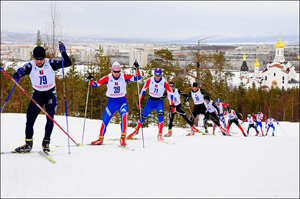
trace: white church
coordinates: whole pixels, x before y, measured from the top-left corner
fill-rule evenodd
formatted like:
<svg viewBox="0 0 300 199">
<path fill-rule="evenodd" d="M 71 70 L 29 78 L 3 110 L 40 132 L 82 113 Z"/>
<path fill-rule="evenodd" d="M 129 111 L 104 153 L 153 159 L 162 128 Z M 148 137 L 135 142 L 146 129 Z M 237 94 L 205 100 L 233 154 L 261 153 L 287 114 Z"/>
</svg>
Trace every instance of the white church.
<svg viewBox="0 0 300 199">
<path fill-rule="evenodd" d="M 263 70 L 264 71 L 259 71 L 260 63 L 259 65 L 257 57 L 254 66 L 254 73 L 250 78 L 249 70 L 246 61 L 246 57 L 245 53 L 243 57 L 243 62 L 240 71 L 240 83 L 242 83 L 248 88 L 252 87 L 254 82 L 256 88 L 261 87 L 265 89 L 271 89 L 271 87 L 275 87 L 282 88 L 286 89 L 294 87 L 299 88 L 299 81 L 296 80 L 295 77 L 297 74 L 294 66 L 290 62 L 286 62 L 284 58 L 284 49 L 285 45 L 282 42 L 280 36 L 279 40 L 275 46 L 275 56 L 274 60 L 269 62 Z"/>
</svg>

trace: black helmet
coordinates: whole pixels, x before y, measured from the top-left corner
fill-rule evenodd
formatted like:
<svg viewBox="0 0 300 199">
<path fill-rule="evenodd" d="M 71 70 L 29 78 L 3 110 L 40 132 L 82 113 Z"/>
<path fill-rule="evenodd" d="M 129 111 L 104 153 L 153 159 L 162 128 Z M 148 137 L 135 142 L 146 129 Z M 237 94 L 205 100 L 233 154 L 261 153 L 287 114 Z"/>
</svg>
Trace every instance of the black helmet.
<svg viewBox="0 0 300 199">
<path fill-rule="evenodd" d="M 42 60 L 46 57 L 46 53 L 45 50 L 42 46 L 38 46 L 34 48 L 33 53 L 33 57 L 38 60 Z"/>
<path fill-rule="evenodd" d="M 175 83 L 174 82 L 170 82 L 169 84 L 171 87 L 175 87 Z"/>
<path fill-rule="evenodd" d="M 195 81 L 192 86 L 194 87 L 198 87 L 198 85 Z"/>
</svg>

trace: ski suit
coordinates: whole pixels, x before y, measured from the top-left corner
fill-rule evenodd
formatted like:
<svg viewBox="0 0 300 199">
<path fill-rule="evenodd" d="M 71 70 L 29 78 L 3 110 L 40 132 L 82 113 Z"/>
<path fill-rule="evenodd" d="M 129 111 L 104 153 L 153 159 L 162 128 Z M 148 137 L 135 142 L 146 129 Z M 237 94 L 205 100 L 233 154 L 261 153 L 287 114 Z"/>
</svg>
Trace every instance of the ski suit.
<svg viewBox="0 0 300 199">
<path fill-rule="evenodd" d="M 190 126 L 193 126 L 193 122 L 190 120 L 188 118 L 183 108 L 185 107 L 181 104 L 180 95 L 181 95 L 185 97 L 185 100 L 188 96 L 188 95 L 179 89 L 175 88 L 173 91 L 173 98 L 175 109 L 175 113 L 173 113 L 170 105 L 169 120 L 169 130 L 171 130 L 173 125 L 173 120 L 176 113 L 179 113 L 187 122 Z M 171 93 L 168 91 L 164 93 L 163 97 L 166 97 L 167 95 L 170 104 L 171 106 Z"/>
<path fill-rule="evenodd" d="M 266 122 L 264 118 L 264 114 L 262 113 L 258 114 L 254 114 L 253 117 L 255 117 L 256 121 L 255 121 L 257 125 L 257 130 L 259 126 L 261 130 L 262 135 L 263 133 L 262 121 L 265 121 Z"/>
<path fill-rule="evenodd" d="M 226 128 L 225 117 L 224 119 L 223 108 L 224 106 L 229 107 L 229 104 L 224 103 L 220 102 L 219 104 L 216 103 L 217 106 L 219 110 L 219 116 L 224 126 L 224 128 Z M 214 123 L 213 130 L 214 133 L 215 129 L 216 125 Z"/>
<path fill-rule="evenodd" d="M 118 78 L 114 77 L 112 73 L 109 74 L 96 81 L 92 80 L 90 81 L 90 85 L 93 87 L 97 87 L 102 85 L 105 84 L 107 85 L 107 90 L 106 95 L 108 98 L 108 102 L 106 106 L 105 111 L 102 118 L 102 124 L 100 130 L 100 135 L 98 136 L 104 136 L 106 132 L 106 129 L 112 117 L 117 110 L 119 111 L 121 118 L 121 130 L 123 135 L 126 135 L 127 125 L 128 108 L 128 104 L 126 96 L 126 83 L 130 81 L 136 81 L 141 79 L 140 73 L 138 69 L 136 75 L 121 73 L 120 74 Z"/>
<path fill-rule="evenodd" d="M 249 134 L 249 132 L 250 128 L 254 128 L 257 133 L 256 135 L 258 135 L 259 132 L 258 132 L 257 128 L 254 123 L 254 119 L 253 116 L 248 116 L 244 121 L 244 122 L 248 121 L 249 123 L 248 129 L 247 130 L 247 134 Z"/>
<path fill-rule="evenodd" d="M 193 111 L 192 110 L 192 115 L 193 115 L 190 120 L 195 121 L 193 122 L 197 124 L 197 121 L 196 123 L 195 119 L 199 114 L 203 114 L 205 116 L 203 120 L 203 124 L 205 125 L 205 120 L 208 120 L 208 115 L 206 111 L 206 106 L 204 104 L 204 94 L 206 94 L 210 96 L 211 95 L 204 90 L 198 88 L 196 92 L 192 90 L 188 95 L 188 96 L 185 100 L 186 103 L 188 101 L 191 96 L 193 100 L 195 105 Z"/>
<path fill-rule="evenodd" d="M 273 128 L 273 137 L 275 132 L 275 127 L 273 123 L 273 122 L 277 122 L 278 125 L 278 121 L 273 118 L 269 118 L 266 122 L 267 129 L 267 133 L 265 134 L 268 134 L 269 128 Z"/>
<path fill-rule="evenodd" d="M 136 128 L 139 129 L 142 125 L 148 115 L 155 109 L 156 109 L 158 115 L 159 125 L 158 123 L 159 132 L 161 135 L 163 127 L 164 122 L 163 114 L 164 116 L 164 105 L 163 101 L 164 97 L 163 98 L 164 90 L 167 89 L 170 93 L 171 105 L 174 105 L 173 96 L 173 92 L 168 83 L 162 76 L 159 80 L 160 81 L 156 81 L 155 77 L 152 77 L 147 79 L 140 93 L 139 101 L 141 102 L 146 91 L 149 86 L 149 94 L 147 102 L 143 110 L 141 118 L 140 118 Z"/>
<path fill-rule="evenodd" d="M 204 101 L 204 104 L 207 110 L 207 113 L 206 113 L 208 117 L 208 119 L 203 120 L 205 121 L 204 126 L 207 131 L 207 120 L 210 119 L 214 122 L 214 125 L 220 126 L 219 117 L 218 115 L 220 114 L 219 110 L 216 104 L 211 100 L 210 99 L 208 103 L 205 102 L 207 101 Z"/>
<path fill-rule="evenodd" d="M 238 116 L 237 116 L 235 111 L 231 109 L 229 111 L 225 111 L 224 116 L 227 115 L 228 115 L 228 119 L 227 130 L 229 130 L 231 125 L 233 124 L 231 123 L 235 123 L 242 132 L 245 137 L 246 135 L 243 129 L 238 120 Z"/>
<path fill-rule="evenodd" d="M 24 65 L 23 68 L 26 71 L 20 76 L 29 75 L 33 89 L 33 93 L 32 97 L 42 108 L 45 104 L 45 110 L 53 119 L 57 109 L 57 96 L 55 88 L 55 71 L 62 68 L 62 61 L 58 60 L 45 58 L 44 64 L 41 67 L 37 66 L 34 60 L 32 60 Z M 25 131 L 26 139 L 33 139 L 34 129 L 33 127 L 37 117 L 41 111 L 39 107 L 32 101 L 30 101 L 27 111 L 26 116 L 27 121 Z M 47 120 L 45 128 L 45 137 L 50 137 L 54 126 L 54 122 L 50 118 L 46 116 Z M 62 52 L 64 61 L 63 66 L 68 67 L 72 65 L 72 62 L 69 57 L 65 51 Z M 14 79 L 17 79 L 19 75 L 17 71 L 13 76 Z"/>
</svg>

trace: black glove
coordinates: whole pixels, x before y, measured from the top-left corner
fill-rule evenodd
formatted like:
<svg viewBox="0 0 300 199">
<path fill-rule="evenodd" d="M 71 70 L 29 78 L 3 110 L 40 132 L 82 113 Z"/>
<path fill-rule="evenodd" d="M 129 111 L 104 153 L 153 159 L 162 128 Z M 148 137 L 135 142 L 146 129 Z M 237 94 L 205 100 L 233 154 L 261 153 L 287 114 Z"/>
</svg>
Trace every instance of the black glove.
<svg viewBox="0 0 300 199">
<path fill-rule="evenodd" d="M 92 80 L 93 80 L 94 76 L 93 75 L 92 76 L 90 72 L 89 75 L 87 78 L 87 79 Z"/>
<path fill-rule="evenodd" d="M 135 64 L 133 64 L 136 69 L 139 68 L 139 65 L 136 59 L 134 63 Z"/>
</svg>

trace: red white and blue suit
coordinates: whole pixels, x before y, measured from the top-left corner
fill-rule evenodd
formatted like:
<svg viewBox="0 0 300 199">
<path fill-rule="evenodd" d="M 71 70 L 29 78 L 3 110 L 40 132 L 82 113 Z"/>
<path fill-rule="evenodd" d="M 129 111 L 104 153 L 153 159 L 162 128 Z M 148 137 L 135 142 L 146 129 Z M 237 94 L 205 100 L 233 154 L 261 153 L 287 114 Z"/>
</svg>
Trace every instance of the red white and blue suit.
<svg viewBox="0 0 300 199">
<path fill-rule="evenodd" d="M 105 111 L 102 118 L 102 124 L 100 129 L 100 133 L 99 137 L 103 137 L 106 133 L 106 129 L 110 120 L 116 111 L 118 110 L 120 114 L 121 118 L 121 126 L 122 134 L 126 134 L 127 127 L 128 105 L 128 104 L 126 96 L 126 83 L 130 81 L 136 81 L 141 79 L 140 73 L 138 69 L 137 71 L 137 75 L 133 75 L 121 73 L 120 74 L 118 78 L 114 77 L 112 73 L 103 77 L 97 81 L 91 80 L 89 84 L 93 87 L 97 87 L 102 85 L 105 84 L 107 85 L 107 90 L 106 95 L 108 98 L 108 102 L 106 106 Z"/>
</svg>

